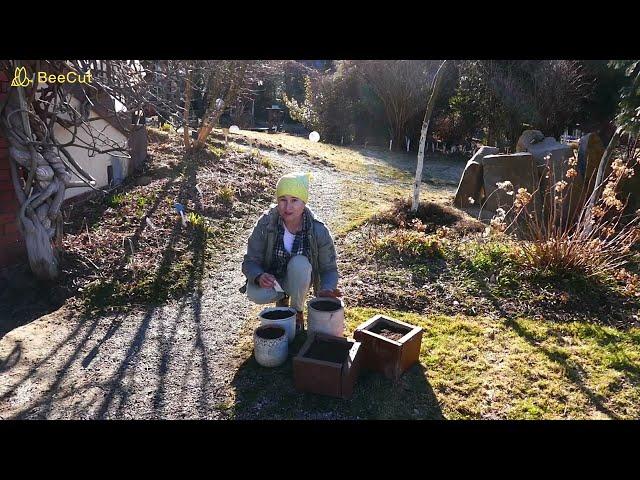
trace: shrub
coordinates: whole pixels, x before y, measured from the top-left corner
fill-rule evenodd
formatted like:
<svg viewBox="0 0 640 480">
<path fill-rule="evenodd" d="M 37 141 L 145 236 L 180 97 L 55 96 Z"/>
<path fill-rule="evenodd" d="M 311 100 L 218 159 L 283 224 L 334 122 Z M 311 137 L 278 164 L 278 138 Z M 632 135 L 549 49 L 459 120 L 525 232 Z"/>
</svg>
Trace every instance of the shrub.
<svg viewBox="0 0 640 480">
<path fill-rule="evenodd" d="M 120 207 L 123 203 L 125 199 L 125 195 L 121 193 L 117 193 L 119 194 L 114 194 L 108 197 L 107 198 L 107 203 L 109 207 L 116 208 Z"/>
<path fill-rule="evenodd" d="M 210 231 L 210 229 L 207 221 L 204 217 L 200 215 L 195 212 L 191 212 L 187 214 L 187 219 L 190 224 L 196 229 L 206 233 Z"/>
<path fill-rule="evenodd" d="M 373 239 L 372 245 L 374 253 L 384 258 L 417 259 L 444 258 L 444 248 L 443 241 L 434 235 L 426 235 L 420 232 L 409 230 L 394 230 L 390 234 Z"/>
<path fill-rule="evenodd" d="M 498 185 L 500 189 L 511 189 L 511 194 L 514 198 L 513 206 L 507 210 L 499 209 L 491 222 L 492 232 L 517 233 L 522 239 L 522 256 L 525 264 L 542 272 L 566 273 L 570 272 L 592 276 L 610 276 L 627 264 L 634 252 L 632 248 L 640 241 L 640 211 L 632 215 L 624 215 L 626 202 L 619 198 L 619 185 L 622 180 L 633 175 L 639 152 L 635 150 L 633 154 L 620 156 L 612 163 L 611 172 L 602 183 L 602 195 L 590 209 L 588 199 L 572 193 L 576 170 L 577 158 L 570 159 L 562 170 L 563 178 L 557 178 L 554 168 L 547 167 L 537 191 L 530 193 L 522 187 L 515 193 L 508 181 Z M 535 198 L 541 198 L 540 205 L 536 205 Z"/>
<path fill-rule="evenodd" d="M 232 186 L 224 186 L 219 189 L 217 196 L 218 199 L 224 203 L 228 203 L 228 204 L 232 203 L 235 195 L 235 188 Z"/>
<path fill-rule="evenodd" d="M 368 86 L 357 73 L 353 63 L 349 61 L 339 61 L 335 72 L 320 75 L 306 76 L 304 82 L 305 97 L 301 102 L 283 92 L 282 99 L 292 119 L 301 123 L 309 130 L 318 130 L 322 141 L 348 144 L 356 141 L 357 137 L 366 137 L 377 132 L 380 123 L 384 123 L 384 114 L 380 100 L 374 95 L 368 94 Z"/>
</svg>

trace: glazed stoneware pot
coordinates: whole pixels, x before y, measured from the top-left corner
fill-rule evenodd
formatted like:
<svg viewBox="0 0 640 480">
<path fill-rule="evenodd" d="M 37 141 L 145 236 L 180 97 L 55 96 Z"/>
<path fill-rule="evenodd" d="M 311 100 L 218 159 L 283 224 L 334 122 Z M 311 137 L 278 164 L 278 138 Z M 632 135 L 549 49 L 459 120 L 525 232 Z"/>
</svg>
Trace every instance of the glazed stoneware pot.
<svg viewBox="0 0 640 480">
<path fill-rule="evenodd" d="M 276 367 L 281 365 L 286 361 L 288 353 L 288 337 L 284 327 L 268 325 L 258 327 L 254 333 L 254 354 L 257 362 L 261 365 L 267 367 Z"/>
<path fill-rule="evenodd" d="M 344 322 L 344 304 L 341 299 L 330 297 L 317 297 L 308 301 L 307 305 L 308 309 L 308 329 L 309 333 L 317 332 L 342 338 L 345 327 Z"/>
<path fill-rule="evenodd" d="M 289 344 L 293 341 L 296 333 L 295 329 L 296 323 L 296 309 L 289 307 L 269 307 L 261 311 L 258 315 L 262 326 L 269 326 L 267 325 L 278 326 L 284 328 L 287 334 Z"/>
</svg>

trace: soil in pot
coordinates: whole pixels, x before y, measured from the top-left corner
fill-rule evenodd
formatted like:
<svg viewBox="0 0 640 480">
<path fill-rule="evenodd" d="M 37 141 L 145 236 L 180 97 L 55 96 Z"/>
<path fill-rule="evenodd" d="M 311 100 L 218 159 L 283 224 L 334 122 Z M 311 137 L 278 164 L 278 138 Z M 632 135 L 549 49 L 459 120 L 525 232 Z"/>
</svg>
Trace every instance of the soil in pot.
<svg viewBox="0 0 640 480">
<path fill-rule="evenodd" d="M 261 315 L 262 318 L 269 320 L 278 320 L 288 318 L 294 315 L 291 311 L 281 310 L 277 310 L 273 311 L 267 312 Z"/>
<path fill-rule="evenodd" d="M 260 337 L 266 339 L 274 339 L 278 338 L 283 335 L 284 329 L 277 327 L 271 327 L 267 326 L 265 327 L 261 327 L 256 330 L 256 334 Z"/>
<path fill-rule="evenodd" d="M 401 326 L 395 325 L 385 322 L 377 322 L 369 331 L 385 337 L 396 341 L 398 340 L 411 331 L 409 328 Z"/>
<path fill-rule="evenodd" d="M 336 311 L 343 307 L 338 303 L 329 301 L 317 301 L 310 304 L 311 307 L 316 310 L 321 311 L 327 312 Z"/>
<path fill-rule="evenodd" d="M 320 340 L 316 340 L 304 355 L 307 358 L 341 364 L 346 360 L 352 345 L 351 343 L 342 343 Z"/>
</svg>

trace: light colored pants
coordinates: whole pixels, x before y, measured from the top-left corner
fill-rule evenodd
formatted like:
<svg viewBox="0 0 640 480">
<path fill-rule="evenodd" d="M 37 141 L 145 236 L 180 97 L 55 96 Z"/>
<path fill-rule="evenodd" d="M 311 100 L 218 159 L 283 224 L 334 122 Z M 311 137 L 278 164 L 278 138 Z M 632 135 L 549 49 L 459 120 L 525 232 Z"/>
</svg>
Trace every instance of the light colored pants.
<svg viewBox="0 0 640 480">
<path fill-rule="evenodd" d="M 281 286 L 290 298 L 290 306 L 298 311 L 303 311 L 304 307 L 304 302 L 311 286 L 311 277 L 312 267 L 306 256 L 300 255 L 296 255 L 290 259 L 287 265 L 287 270 Z M 277 292 L 272 288 L 267 289 L 248 281 L 247 286 L 247 295 L 249 299 L 258 304 L 266 304 L 275 302 L 283 298 L 285 294 L 281 292 Z"/>
</svg>

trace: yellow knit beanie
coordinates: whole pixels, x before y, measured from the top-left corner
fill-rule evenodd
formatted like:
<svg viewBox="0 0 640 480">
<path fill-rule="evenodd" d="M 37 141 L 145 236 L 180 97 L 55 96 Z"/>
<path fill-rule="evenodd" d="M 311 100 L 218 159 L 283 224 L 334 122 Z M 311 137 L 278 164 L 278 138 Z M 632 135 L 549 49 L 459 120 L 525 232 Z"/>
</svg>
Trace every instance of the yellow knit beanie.
<svg viewBox="0 0 640 480">
<path fill-rule="evenodd" d="M 280 178 L 276 187 L 276 199 L 284 195 L 294 196 L 300 199 L 307 204 L 309 193 L 309 182 L 311 178 L 311 173 L 295 172 L 293 173 L 287 174 Z"/>
</svg>

